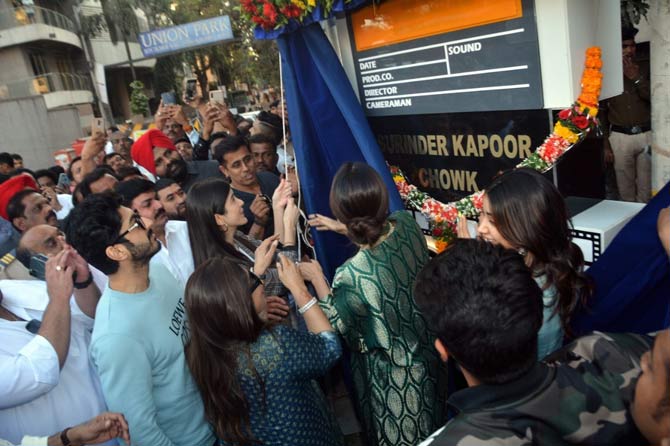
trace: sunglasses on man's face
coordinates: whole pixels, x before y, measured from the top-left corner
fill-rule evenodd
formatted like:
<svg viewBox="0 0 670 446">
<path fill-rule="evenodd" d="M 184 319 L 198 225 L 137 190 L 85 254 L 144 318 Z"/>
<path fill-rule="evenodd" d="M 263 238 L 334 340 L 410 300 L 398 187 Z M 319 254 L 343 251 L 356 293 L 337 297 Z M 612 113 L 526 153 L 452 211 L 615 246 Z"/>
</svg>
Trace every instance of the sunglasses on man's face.
<svg viewBox="0 0 670 446">
<path fill-rule="evenodd" d="M 129 228 L 118 236 L 112 244 L 113 245 L 118 243 L 126 236 L 131 232 L 139 227 L 143 230 L 147 229 L 140 215 L 136 212 L 134 212 L 131 217 L 133 222 Z"/>
</svg>

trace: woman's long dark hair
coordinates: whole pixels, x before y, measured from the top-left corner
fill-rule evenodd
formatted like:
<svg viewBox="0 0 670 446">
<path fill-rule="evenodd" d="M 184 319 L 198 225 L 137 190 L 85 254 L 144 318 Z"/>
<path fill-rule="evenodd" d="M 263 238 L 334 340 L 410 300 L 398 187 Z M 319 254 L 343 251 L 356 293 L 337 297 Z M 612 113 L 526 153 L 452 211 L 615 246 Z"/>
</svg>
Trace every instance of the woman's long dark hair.
<svg viewBox="0 0 670 446">
<path fill-rule="evenodd" d="M 545 272 L 547 280 L 545 287 L 555 286 L 558 298 L 557 311 L 565 334 L 571 335 L 572 331 L 570 325 L 573 314 L 578 306 L 585 304 L 591 293 L 591 284 L 588 278 L 582 271 L 584 260 L 581 250 L 572 242 L 568 212 L 563 198 L 554 185 L 536 171 L 529 169 L 517 169 L 504 173 L 495 179 L 485 192 L 491 207 L 495 226 L 502 236 L 516 249 L 525 249 L 530 255 L 530 268 L 535 272 Z"/>
<path fill-rule="evenodd" d="M 218 257 L 206 261 L 196 269 L 189 279 L 186 286 L 185 299 L 190 329 L 190 339 L 185 349 L 187 362 L 202 397 L 207 420 L 212 424 L 218 437 L 228 442 L 242 446 L 259 443 L 253 436 L 250 430 L 249 405 L 242 390 L 237 376 L 238 358 L 241 353 L 248 353 L 250 344 L 256 341 L 264 326 L 255 309 L 249 291 L 249 277 L 236 261 Z"/>
<path fill-rule="evenodd" d="M 386 186 L 379 174 L 368 165 L 360 162 L 349 162 L 342 165 L 333 179 L 330 192 L 330 207 L 335 217 L 347 226 L 348 236 L 354 243 L 361 245 L 372 245 L 378 241 L 383 231 L 389 211 L 389 198 Z"/>
<path fill-rule="evenodd" d="M 250 264 L 249 260 L 244 256 L 232 245 L 226 242 L 223 230 L 217 225 L 214 214 L 225 214 L 225 204 L 231 191 L 230 185 L 224 179 L 216 178 L 208 178 L 193 185 L 188 193 L 186 203 L 186 216 L 189 236 L 194 262 L 196 268 L 207 260 L 217 256 L 229 257 L 245 264 Z"/>
</svg>

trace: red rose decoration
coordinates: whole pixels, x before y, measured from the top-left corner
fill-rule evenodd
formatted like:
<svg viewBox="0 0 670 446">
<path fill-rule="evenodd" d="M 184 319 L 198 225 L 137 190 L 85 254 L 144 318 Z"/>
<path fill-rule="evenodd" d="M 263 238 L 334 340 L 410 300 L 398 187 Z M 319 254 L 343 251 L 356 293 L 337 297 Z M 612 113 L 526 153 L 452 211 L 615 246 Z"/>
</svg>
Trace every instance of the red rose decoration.
<svg viewBox="0 0 670 446">
<path fill-rule="evenodd" d="M 443 230 L 441 228 L 437 227 L 436 227 L 434 229 L 433 227 L 432 235 L 435 237 L 439 237 L 443 234 Z"/>
<path fill-rule="evenodd" d="M 564 120 L 568 119 L 570 115 L 571 110 L 569 109 L 565 109 L 561 111 L 560 111 L 558 115 L 559 119 Z"/>
<path fill-rule="evenodd" d="M 581 129 L 585 129 L 589 126 L 589 122 L 587 118 L 586 117 L 582 115 L 577 115 L 579 116 L 575 116 L 572 120 L 572 123 L 576 126 Z"/>
<path fill-rule="evenodd" d="M 251 13 L 252 14 L 257 14 L 257 9 L 255 5 L 253 4 L 253 0 L 242 0 L 242 6 L 244 10 Z"/>
<path fill-rule="evenodd" d="M 263 6 L 263 15 L 265 15 L 270 23 L 272 23 L 276 22 L 277 16 L 277 12 L 273 4 L 270 3 L 266 1 Z"/>
</svg>

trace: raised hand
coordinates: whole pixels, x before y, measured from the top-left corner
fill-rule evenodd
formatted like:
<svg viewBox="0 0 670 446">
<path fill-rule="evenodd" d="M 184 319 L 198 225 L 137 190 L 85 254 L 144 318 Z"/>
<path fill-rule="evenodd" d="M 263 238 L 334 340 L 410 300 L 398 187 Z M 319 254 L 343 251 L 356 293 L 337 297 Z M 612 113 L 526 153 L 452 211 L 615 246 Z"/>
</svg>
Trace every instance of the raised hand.
<svg viewBox="0 0 670 446">
<path fill-rule="evenodd" d="M 47 285 L 47 290 L 50 300 L 69 301 L 73 291 L 73 275 L 74 269 L 71 264 L 70 259 L 70 252 L 65 249 L 47 260 L 45 267 L 45 278 Z"/>
<path fill-rule="evenodd" d="M 266 199 L 261 195 L 257 195 L 251 204 L 250 209 L 254 216 L 254 223 L 263 226 L 267 225 L 270 216 L 270 212 L 271 208 Z"/>
<path fill-rule="evenodd" d="M 189 122 L 185 115 L 182 107 L 178 105 L 170 105 L 168 109 L 168 113 L 169 117 L 175 121 L 183 126 L 187 126 Z"/>
<path fill-rule="evenodd" d="M 170 118 L 169 113 L 169 106 L 163 104 L 162 99 L 161 100 L 158 109 L 154 117 L 154 122 L 157 129 L 162 130 L 168 118 Z"/>
<path fill-rule="evenodd" d="M 284 286 L 289 289 L 291 293 L 295 296 L 307 291 L 304 283 L 304 279 L 301 274 L 298 266 L 286 257 L 280 254 L 279 256 L 279 260 L 276 264 L 280 279 Z"/>
<path fill-rule="evenodd" d="M 325 231 L 329 230 L 343 235 L 347 233 L 346 225 L 345 225 L 337 220 L 324 216 L 320 214 L 309 214 L 308 225 L 313 227 L 319 231 Z"/>
<path fill-rule="evenodd" d="M 278 245 L 278 235 L 274 235 L 267 238 L 259 245 L 254 254 L 254 273 L 258 275 L 263 275 L 272 262 Z"/>
<path fill-rule="evenodd" d="M 308 261 L 299 262 L 298 266 L 302 276 L 304 279 L 310 282 L 314 282 L 323 278 L 324 277 L 322 268 L 319 262 L 315 260 L 308 260 Z"/>
<path fill-rule="evenodd" d="M 297 207 L 293 198 L 290 198 L 287 203 L 284 213 L 283 217 L 284 231 L 295 231 L 297 226 L 300 213 L 299 207 Z"/>
<path fill-rule="evenodd" d="M 202 135 L 205 140 L 209 140 L 213 131 L 214 127 L 214 123 L 219 119 L 220 112 L 217 108 L 210 105 L 208 105 L 205 113 L 203 117 L 204 118 Z"/>
<path fill-rule="evenodd" d="M 54 188 L 46 186 L 41 188 L 41 192 L 44 197 L 49 201 L 49 205 L 56 211 L 59 211 L 63 208 L 57 198 L 57 194 Z"/>
<path fill-rule="evenodd" d="M 219 111 L 219 118 L 218 120 L 220 123 L 230 134 L 235 135 L 237 134 L 237 125 L 233 115 L 225 104 L 215 103 L 214 105 Z"/>
<path fill-rule="evenodd" d="M 632 58 L 628 57 L 624 57 L 622 60 L 623 64 L 623 70 L 624 76 L 629 79 L 634 80 L 638 79 L 640 75 L 640 71 L 639 66 Z"/>
<path fill-rule="evenodd" d="M 283 210 L 286 206 L 290 198 L 292 197 L 291 192 L 291 186 L 288 181 L 282 178 L 280 179 L 280 183 L 275 190 L 272 197 L 272 202 L 273 208 L 279 210 Z"/>
</svg>

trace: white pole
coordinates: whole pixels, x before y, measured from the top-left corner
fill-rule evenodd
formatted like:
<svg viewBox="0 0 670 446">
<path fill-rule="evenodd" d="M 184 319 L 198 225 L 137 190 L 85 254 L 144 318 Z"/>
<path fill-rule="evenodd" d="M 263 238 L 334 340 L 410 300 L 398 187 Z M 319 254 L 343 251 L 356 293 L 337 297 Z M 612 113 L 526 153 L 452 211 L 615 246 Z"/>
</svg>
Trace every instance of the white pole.
<svg viewBox="0 0 670 446">
<path fill-rule="evenodd" d="M 670 67 L 667 63 L 670 59 L 670 0 L 658 0 L 650 2 L 650 7 L 648 14 L 652 32 L 650 42 L 651 101 L 652 117 L 652 192 L 655 193 L 663 187 L 670 179 Z"/>
</svg>

